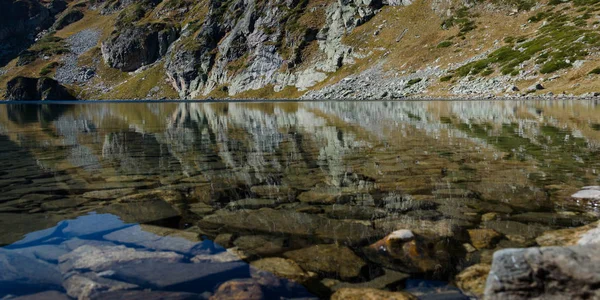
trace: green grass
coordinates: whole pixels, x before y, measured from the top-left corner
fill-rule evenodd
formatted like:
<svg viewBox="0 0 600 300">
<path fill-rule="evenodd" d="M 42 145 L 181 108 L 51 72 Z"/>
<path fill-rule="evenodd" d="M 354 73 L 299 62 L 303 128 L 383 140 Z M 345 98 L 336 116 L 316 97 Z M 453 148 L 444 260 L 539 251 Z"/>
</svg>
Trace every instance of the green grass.
<svg viewBox="0 0 600 300">
<path fill-rule="evenodd" d="M 537 35 L 529 38 L 523 37 L 516 38 L 517 46 L 511 43 L 516 39 L 511 37 L 505 38 L 505 42 L 510 44 L 495 51 L 486 58 L 465 65 L 455 70 L 455 75 L 461 76 L 476 75 L 483 72 L 488 73 L 495 67 L 499 68 L 504 75 L 510 74 L 514 75 L 519 73 L 519 65 L 534 58 L 536 63 L 541 65 L 540 73 L 547 74 L 571 67 L 571 62 L 585 58 L 588 54 L 587 49 L 600 47 L 600 35 L 597 31 L 588 29 L 583 25 L 578 26 L 571 18 L 561 13 L 546 16 L 549 23 L 541 27 Z"/>
<path fill-rule="evenodd" d="M 46 76 L 53 72 L 55 68 L 56 68 L 60 65 L 59 64 L 58 62 L 51 62 L 42 68 L 39 73 L 40 76 Z"/>
<path fill-rule="evenodd" d="M 437 46 L 437 48 L 446 48 L 451 46 L 454 44 L 450 41 L 444 41 L 440 42 Z"/>
<path fill-rule="evenodd" d="M 407 87 L 409 87 L 422 81 L 422 78 L 416 78 L 409 80 L 407 83 Z"/>
<path fill-rule="evenodd" d="M 440 82 L 445 82 L 449 81 L 454 77 L 451 75 L 446 75 L 448 76 L 444 76 L 440 78 Z"/>
</svg>

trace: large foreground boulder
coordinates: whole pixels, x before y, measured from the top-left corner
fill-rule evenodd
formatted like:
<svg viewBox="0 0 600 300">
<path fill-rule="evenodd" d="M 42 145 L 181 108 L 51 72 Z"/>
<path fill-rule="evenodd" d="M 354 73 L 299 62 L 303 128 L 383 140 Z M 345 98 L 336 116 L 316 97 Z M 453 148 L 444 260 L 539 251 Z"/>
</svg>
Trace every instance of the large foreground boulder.
<svg viewBox="0 0 600 300">
<path fill-rule="evenodd" d="M 178 31 L 174 26 L 161 23 L 137 25 L 125 27 L 115 33 L 106 41 L 102 43 L 101 49 L 104 60 L 109 66 L 127 72 L 134 71 L 143 66 L 154 62 L 166 54 L 168 47 L 178 38 Z"/>
<path fill-rule="evenodd" d="M 499 251 L 494 254 L 492 269 L 488 277 L 485 292 L 485 299 L 600 299 L 600 256 L 600 245 L 579 245 L 570 247 L 551 247 L 520 249 L 508 249 Z"/>
<path fill-rule="evenodd" d="M 36 100 L 75 100 L 76 98 L 70 94 L 68 90 L 63 86 L 59 84 L 56 80 L 46 77 L 36 78 L 24 77 L 20 76 L 14 78 L 8 82 L 5 94 L 5 100 L 30 100 L 28 101 Z"/>
</svg>

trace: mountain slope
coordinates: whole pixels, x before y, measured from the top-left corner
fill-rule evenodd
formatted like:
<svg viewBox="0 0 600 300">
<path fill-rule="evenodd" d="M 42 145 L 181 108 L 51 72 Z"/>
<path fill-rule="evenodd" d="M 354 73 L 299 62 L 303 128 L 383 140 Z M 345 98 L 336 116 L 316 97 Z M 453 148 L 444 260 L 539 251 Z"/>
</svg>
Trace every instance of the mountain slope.
<svg viewBox="0 0 600 300">
<path fill-rule="evenodd" d="M 600 90 L 598 81 L 600 44 L 600 0 L 547 1 L 509 0 L 470 1 L 464 0 L 264 0 L 168 0 L 118 1 L 69 1 L 62 12 L 55 12 L 53 24 L 24 29 L 31 35 L 38 34 L 40 38 L 16 58 L 2 55 L 8 62 L 0 70 L 0 88 L 16 76 L 38 77 L 49 76 L 66 86 L 80 99 L 202 99 L 210 97 L 227 98 L 345 98 L 368 99 L 417 97 L 476 97 L 542 95 L 577 95 L 592 96 Z M 51 3 L 38 2 L 39 7 L 50 11 Z M 11 1 L 15 8 L 25 0 Z"/>
</svg>

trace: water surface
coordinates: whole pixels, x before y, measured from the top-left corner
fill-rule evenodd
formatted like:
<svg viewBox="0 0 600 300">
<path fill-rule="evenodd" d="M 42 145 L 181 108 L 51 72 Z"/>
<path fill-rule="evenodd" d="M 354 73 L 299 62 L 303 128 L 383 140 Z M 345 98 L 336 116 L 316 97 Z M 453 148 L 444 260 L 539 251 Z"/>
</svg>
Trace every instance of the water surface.
<svg viewBox="0 0 600 300">
<path fill-rule="evenodd" d="M 0 268 L 19 267 L 0 276 L 0 295 L 26 295 L 50 290 L 76 297 L 83 294 L 77 288 L 95 281 L 96 289 L 88 293 L 105 297 L 147 297 L 150 289 L 172 297 L 226 298 L 242 291 L 266 297 L 326 297 L 342 286 L 363 287 L 367 285 L 393 290 L 407 290 L 424 298 L 437 296 L 464 297 L 452 284 L 454 275 L 469 264 L 489 262 L 495 249 L 536 245 L 535 238 L 549 230 L 583 225 L 599 219 L 597 203 L 573 200 L 570 196 L 585 186 L 599 185 L 600 107 L 595 101 L 455 102 L 164 103 L 103 103 L 63 105 L 13 104 L 0 106 L 0 241 Z M 370 245 L 397 229 L 410 229 L 418 235 L 417 256 L 399 258 Z M 474 228 L 495 229 L 502 237 L 473 251 L 463 245 L 475 243 L 466 231 Z M 166 283 L 150 275 L 159 271 L 150 264 L 185 275 Z M 20 271 L 26 265 L 60 275 L 61 280 Z M 93 266 L 80 262 L 99 253 L 114 260 Z M 352 259 L 335 261 L 346 252 Z M 120 264 L 136 265 L 126 271 Z M 299 269 L 288 270 L 290 262 Z"/>
</svg>

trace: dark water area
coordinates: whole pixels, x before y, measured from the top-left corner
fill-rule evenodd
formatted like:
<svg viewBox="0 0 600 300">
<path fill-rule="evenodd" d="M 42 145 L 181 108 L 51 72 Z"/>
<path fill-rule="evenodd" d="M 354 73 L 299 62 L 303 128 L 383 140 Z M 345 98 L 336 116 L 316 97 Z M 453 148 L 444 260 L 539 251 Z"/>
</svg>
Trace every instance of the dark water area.
<svg viewBox="0 0 600 300">
<path fill-rule="evenodd" d="M 296 102 L 274 103 L 146 103 L 12 104 L 0 105 L 0 299 L 24 296 L 83 299 L 258 299 L 327 298 L 343 287 L 405 291 L 424 299 L 467 299 L 454 285 L 454 276 L 469 265 L 490 262 L 495 250 L 536 246 L 536 238 L 547 231 L 584 225 L 599 220 L 598 201 L 571 197 L 586 186 L 599 186 L 600 107 L 595 101 L 441 101 L 437 102 Z M 415 239 L 399 247 L 381 239 L 397 230 L 410 230 Z M 476 235 L 493 231 L 494 237 Z"/>
</svg>

